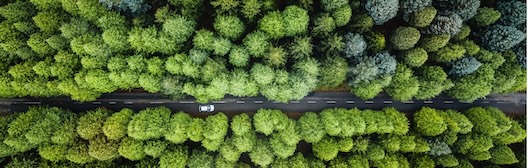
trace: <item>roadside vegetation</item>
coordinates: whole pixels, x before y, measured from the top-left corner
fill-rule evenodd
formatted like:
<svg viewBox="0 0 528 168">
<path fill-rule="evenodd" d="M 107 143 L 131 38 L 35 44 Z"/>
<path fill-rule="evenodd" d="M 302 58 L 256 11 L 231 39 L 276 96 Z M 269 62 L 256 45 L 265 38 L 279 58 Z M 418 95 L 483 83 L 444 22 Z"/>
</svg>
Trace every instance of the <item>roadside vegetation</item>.
<svg viewBox="0 0 528 168">
<path fill-rule="evenodd" d="M 304 113 L 297 119 L 290 118 L 279 110 L 261 109 L 251 116 L 244 113 L 229 117 L 220 112 L 205 118 L 195 118 L 184 112 L 173 112 L 164 107 L 149 108 L 136 112 L 129 109 L 114 112 L 101 108 L 81 113 L 75 113 L 55 107 L 32 107 L 26 112 L 18 113 L 0 118 L 0 157 L 10 162 L 5 167 L 142 167 L 198 168 L 217 167 L 221 168 L 238 167 L 360 167 L 399 168 L 418 167 L 422 168 L 447 167 L 472 168 L 484 165 L 491 166 L 514 165 L 525 167 L 525 155 L 522 147 L 526 137 L 525 123 L 511 119 L 494 107 L 474 107 L 462 112 L 451 110 L 442 110 L 425 107 L 408 117 L 393 108 L 385 108 L 381 110 L 367 110 L 336 108 Z"/>
<path fill-rule="evenodd" d="M 184 0 L 155 1 L 133 0 L 12 0 L 0 7 L 0 97 L 48 97 L 65 95 L 79 101 L 93 101 L 102 94 L 139 88 L 152 93 L 162 93 L 176 99 L 189 95 L 201 102 L 221 99 L 226 95 L 248 97 L 260 94 L 271 100 L 283 102 L 301 99 L 316 88 L 336 88 L 340 90 L 344 84 L 350 92 L 363 99 L 370 99 L 384 91 L 396 100 L 429 99 L 443 93 L 462 101 L 470 102 L 494 93 L 511 93 L 526 90 L 526 62 L 525 42 L 526 3 L 521 1 L 493 1 L 467 0 L 440 1 L 424 0 L 319 0 L 284 1 L 264 0 Z"/>
</svg>

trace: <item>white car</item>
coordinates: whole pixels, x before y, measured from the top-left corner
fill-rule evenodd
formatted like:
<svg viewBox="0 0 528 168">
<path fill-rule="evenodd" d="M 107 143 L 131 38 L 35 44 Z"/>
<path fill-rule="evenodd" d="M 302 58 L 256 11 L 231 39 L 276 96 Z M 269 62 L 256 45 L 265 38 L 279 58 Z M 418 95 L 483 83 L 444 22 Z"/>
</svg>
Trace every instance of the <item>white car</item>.
<svg viewBox="0 0 528 168">
<path fill-rule="evenodd" d="M 199 112 L 213 112 L 214 110 L 214 105 L 199 105 Z"/>
</svg>

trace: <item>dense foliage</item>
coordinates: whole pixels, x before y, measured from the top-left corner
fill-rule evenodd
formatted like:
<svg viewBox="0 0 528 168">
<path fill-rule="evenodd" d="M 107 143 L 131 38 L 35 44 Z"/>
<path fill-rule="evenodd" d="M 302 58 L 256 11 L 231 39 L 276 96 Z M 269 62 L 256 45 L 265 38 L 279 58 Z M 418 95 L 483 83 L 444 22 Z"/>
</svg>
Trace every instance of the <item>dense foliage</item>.
<svg viewBox="0 0 528 168">
<path fill-rule="evenodd" d="M 91 101 L 105 93 L 139 88 L 151 93 L 161 93 L 176 99 L 189 95 L 203 103 L 230 95 L 241 97 L 262 95 L 271 100 L 283 102 L 301 99 L 312 91 L 320 89 L 331 90 L 346 87 L 354 94 L 364 99 L 370 99 L 385 91 L 396 100 L 427 99 L 445 93 L 454 98 L 469 102 L 493 93 L 510 93 L 525 90 L 526 31 L 523 27 L 526 20 L 526 3 L 518 0 L 504 1 L 456 0 L 351 0 L 306 0 L 281 2 L 273 0 L 188 0 L 149 1 L 141 0 L 19 0 L 4 2 L 0 9 L 0 97 L 39 97 L 68 96 L 77 101 Z M 443 87 L 437 87 L 436 79 L 449 83 Z M 427 75 L 449 73 L 446 78 Z M 421 73 L 422 69 L 428 69 L 428 73 Z"/>
<path fill-rule="evenodd" d="M 119 167 L 210 167 L 269 166 L 310 167 L 306 165 L 321 167 L 372 167 L 392 167 L 396 168 L 423 167 L 433 168 L 437 165 L 445 167 L 473 167 L 471 163 L 483 164 L 506 165 L 516 164 L 523 159 L 512 146 L 525 140 L 526 132 L 523 124 L 508 117 L 498 109 L 490 107 L 475 107 L 462 112 L 429 108 L 425 107 L 418 111 L 410 118 L 393 108 L 385 108 L 378 111 L 340 108 L 326 109 L 319 113 L 309 112 L 303 113 L 299 119 L 293 119 L 278 110 L 260 109 L 253 116 L 243 113 L 229 118 L 223 113 L 217 113 L 204 118 L 194 118 L 183 112 L 172 112 L 165 107 L 147 108 L 136 113 L 128 109 L 124 109 L 111 115 L 109 110 L 99 109 L 77 114 L 54 107 L 34 107 L 25 112 L 0 118 L 0 156 L 11 160 L 6 167 Z M 92 133 L 93 137 L 87 137 L 87 133 Z"/>
</svg>

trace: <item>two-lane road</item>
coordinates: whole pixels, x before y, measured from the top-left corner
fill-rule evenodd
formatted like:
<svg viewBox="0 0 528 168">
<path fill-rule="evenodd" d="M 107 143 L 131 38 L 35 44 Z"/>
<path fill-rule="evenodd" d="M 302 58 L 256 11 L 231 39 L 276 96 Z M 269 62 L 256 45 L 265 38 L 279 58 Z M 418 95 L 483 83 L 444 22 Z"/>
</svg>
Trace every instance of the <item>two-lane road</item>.
<svg viewBox="0 0 528 168">
<path fill-rule="evenodd" d="M 388 95 L 382 94 L 371 100 L 362 100 L 349 93 L 343 92 L 315 92 L 298 101 L 291 101 L 287 103 L 282 103 L 268 100 L 263 96 L 246 98 L 232 97 L 227 97 L 219 101 L 213 101 L 209 103 L 215 105 L 215 111 L 230 114 L 236 114 L 244 112 L 254 112 L 261 108 L 279 109 L 284 112 L 303 112 L 312 111 L 317 112 L 325 109 L 338 107 L 342 108 L 381 109 L 385 107 L 394 107 L 403 112 L 414 112 L 425 106 L 440 109 L 447 109 L 464 110 L 472 107 L 481 106 L 492 106 L 500 109 L 511 116 L 522 116 L 526 114 L 526 94 L 491 95 L 484 99 L 479 99 L 472 103 L 464 103 L 443 95 L 430 100 L 414 100 L 401 102 L 392 100 Z M 101 107 L 105 107 L 111 110 L 117 111 L 123 108 L 129 108 L 135 110 L 139 110 L 149 107 L 164 106 L 169 108 L 174 111 L 184 111 L 190 113 L 197 113 L 200 104 L 191 98 L 180 100 L 172 100 L 167 97 L 160 94 L 136 93 L 113 93 L 111 94 L 105 94 L 95 101 L 91 102 L 79 102 L 73 101 L 66 97 L 48 98 L 29 98 L 7 99 L 0 99 L 0 111 L 7 112 L 16 112 L 25 111 L 29 106 L 42 105 L 55 106 L 65 108 L 74 111 L 85 111 Z"/>
</svg>

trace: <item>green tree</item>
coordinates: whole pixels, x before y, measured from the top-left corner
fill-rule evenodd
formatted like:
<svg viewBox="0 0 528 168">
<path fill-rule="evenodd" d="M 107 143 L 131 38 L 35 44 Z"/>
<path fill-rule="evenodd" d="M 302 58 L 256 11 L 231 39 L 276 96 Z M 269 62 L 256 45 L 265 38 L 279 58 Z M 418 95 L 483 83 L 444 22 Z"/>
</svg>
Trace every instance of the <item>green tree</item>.
<svg viewBox="0 0 528 168">
<path fill-rule="evenodd" d="M 65 161 L 66 159 L 66 155 L 68 151 L 68 146 L 66 145 L 43 145 L 38 148 L 38 152 L 41 157 L 47 160 L 54 162 Z"/>
<path fill-rule="evenodd" d="M 145 140 L 159 138 L 167 131 L 165 127 L 169 122 L 171 112 L 168 108 L 162 107 L 158 107 L 156 108 L 148 108 L 139 112 L 134 115 L 128 125 L 128 136 L 138 140 Z"/>
<path fill-rule="evenodd" d="M 89 141 L 88 152 L 89 155 L 94 158 L 101 161 L 110 161 L 115 159 L 119 157 L 118 148 L 119 150 L 119 141 L 111 140 L 106 139 L 103 135 L 98 135 Z"/>
<path fill-rule="evenodd" d="M 265 167 L 269 165 L 273 162 L 274 158 L 274 155 L 270 146 L 270 143 L 265 139 L 261 139 L 259 138 L 256 142 L 255 146 L 251 152 L 250 151 L 249 156 L 252 162 L 260 166 Z"/>
<path fill-rule="evenodd" d="M 429 26 L 429 25 L 433 20 L 435 17 L 437 13 L 437 11 L 434 7 L 430 6 L 428 7 L 426 7 L 419 11 L 411 14 L 411 17 L 409 23 L 411 26 L 420 27 L 424 27 Z"/>
<path fill-rule="evenodd" d="M 131 119 L 133 114 L 135 112 L 129 109 L 125 108 L 120 111 L 112 114 L 112 115 L 107 118 L 102 127 L 102 130 L 106 137 L 111 140 L 118 140 L 125 137 L 127 134 L 127 128 L 128 124 Z"/>
<path fill-rule="evenodd" d="M 33 20 L 38 27 L 39 27 L 41 31 L 48 32 L 53 32 L 57 31 L 62 24 L 66 19 L 66 17 L 62 14 L 57 11 L 42 11 L 37 14 L 37 15 L 33 17 Z"/>
<path fill-rule="evenodd" d="M 134 161 L 141 160 L 145 158 L 146 157 L 146 153 L 144 151 L 144 142 L 139 140 L 136 140 L 132 138 L 128 137 L 122 139 L 119 146 L 118 150 L 119 154 L 120 155 L 127 159 Z"/>
<path fill-rule="evenodd" d="M 245 48 L 236 46 L 235 48 L 234 46 L 229 55 L 229 63 L 230 63 L 235 66 L 240 67 L 244 67 L 248 65 L 250 57 L 249 53 Z"/>
<path fill-rule="evenodd" d="M 432 98 L 438 95 L 454 86 L 453 82 L 449 79 L 447 75 L 441 67 L 437 66 L 424 66 L 418 71 L 416 75 L 417 75 L 420 87 L 418 93 L 414 97 L 422 100 Z"/>
<path fill-rule="evenodd" d="M 69 147 L 66 157 L 69 161 L 74 163 L 83 164 L 95 161 L 96 159 L 89 154 L 89 146 L 88 142 L 84 141 L 77 141 Z"/>
<path fill-rule="evenodd" d="M 168 152 L 166 152 L 161 156 L 159 160 L 159 164 L 160 168 L 183 168 L 187 165 L 188 159 L 188 150 L 186 146 L 173 146 L 168 149 Z"/>
<path fill-rule="evenodd" d="M 283 16 L 280 12 L 276 11 L 271 11 L 273 12 L 269 12 L 261 18 L 258 22 L 258 30 L 268 34 L 270 38 L 274 39 L 278 39 L 286 35 L 286 29 L 284 24 L 285 22 Z M 289 32 L 287 33 L 291 33 L 295 32 L 293 30 L 298 31 L 294 29 L 292 30 L 288 30 Z"/>
<path fill-rule="evenodd" d="M 309 18 L 308 11 L 299 7 L 292 5 L 286 7 L 282 13 L 283 24 L 284 30 L 284 35 L 287 36 L 293 36 L 306 33 L 308 30 Z M 264 24 L 266 23 L 261 23 Z"/>
<path fill-rule="evenodd" d="M 398 50 L 406 50 L 414 47 L 415 44 L 419 41 L 420 37 L 420 33 L 416 28 L 410 27 L 398 27 L 392 34 L 391 38 L 390 40 L 394 48 Z"/>
<path fill-rule="evenodd" d="M 424 49 L 420 48 L 414 48 L 412 49 L 411 49 L 404 51 L 402 55 L 405 63 L 410 66 L 413 67 L 419 67 L 423 65 L 426 61 L 428 59 L 428 55 L 426 51 Z"/>
<path fill-rule="evenodd" d="M 337 27 L 341 27 L 347 25 L 351 19 L 352 13 L 352 8 L 349 6 L 351 5 L 344 5 L 332 12 L 332 16 L 334 19 L 335 23 Z"/>
<path fill-rule="evenodd" d="M 414 121 L 416 125 L 416 129 L 423 135 L 428 136 L 434 136 L 439 135 L 442 133 L 446 130 L 447 130 L 447 125 L 444 120 L 442 116 L 441 117 L 438 111 L 438 110 L 426 107 L 424 107 L 419 111 L 414 114 Z"/>
<path fill-rule="evenodd" d="M 410 100 L 411 99 L 418 93 L 420 86 L 418 79 L 414 76 L 413 75 L 413 71 L 409 68 L 402 64 L 398 64 L 394 75 L 391 84 L 384 90 L 394 99 L 400 101 Z"/>
<path fill-rule="evenodd" d="M 322 139 L 326 134 L 325 129 L 324 131 L 324 126 L 321 121 L 321 120 L 317 114 L 312 112 L 307 112 L 309 113 L 305 113 L 299 118 L 298 122 L 300 127 L 300 134 L 303 140 L 304 140 L 309 143 L 316 143 Z"/>
<path fill-rule="evenodd" d="M 144 142 L 144 146 L 143 146 L 145 154 L 154 158 L 158 158 L 163 155 L 168 147 L 169 143 L 169 142 L 162 139 L 156 139 L 154 140 L 149 140 Z"/>
<path fill-rule="evenodd" d="M 250 33 L 243 39 L 243 43 L 245 47 L 250 55 L 256 57 L 260 57 L 264 55 L 269 48 L 270 43 L 269 42 L 269 35 L 264 32 L 258 30 L 251 33 Z"/>
<path fill-rule="evenodd" d="M 425 49 L 428 52 L 432 52 L 437 51 L 441 48 L 445 46 L 446 46 L 450 39 L 450 35 L 446 34 L 440 34 L 442 35 L 437 35 L 425 36 L 422 38 L 421 39 L 419 43 L 421 48 Z"/>
<path fill-rule="evenodd" d="M 186 141 L 188 136 L 188 131 L 192 118 L 186 113 L 182 112 L 178 112 L 178 113 L 173 114 L 170 120 L 169 125 L 168 131 L 164 135 L 166 140 L 171 141 L 171 142 L 176 144 L 180 144 Z"/>
<path fill-rule="evenodd" d="M 209 153 L 204 151 L 198 150 L 193 150 L 187 162 L 187 167 L 192 168 L 210 168 L 214 167 L 214 157 Z"/>
<path fill-rule="evenodd" d="M 243 22 L 237 17 L 235 16 L 223 15 L 220 15 L 216 16 L 215 21 L 213 25 L 216 32 L 217 32 L 222 36 L 229 39 L 234 40 L 238 39 L 242 34 L 245 30 L 245 26 Z"/>
<path fill-rule="evenodd" d="M 477 14 L 472 18 L 471 22 L 472 22 L 477 26 L 481 27 L 490 25 L 496 22 L 501 16 L 501 12 L 496 10 L 493 8 L 486 7 L 482 7 L 477 10 Z"/>
<path fill-rule="evenodd" d="M 326 136 L 325 138 L 318 142 L 313 144 L 312 147 L 313 152 L 316 157 L 322 160 L 327 161 L 334 159 L 337 155 L 339 151 L 339 147 L 337 141 L 336 142 L 335 138 Z"/>
<path fill-rule="evenodd" d="M 98 109 L 91 111 L 89 111 L 85 114 L 80 117 L 77 124 L 77 132 L 81 138 L 88 140 L 95 138 L 95 137 L 103 132 L 102 128 L 106 119 L 109 115 L 110 111 L 102 108 L 98 108 Z"/>
</svg>

